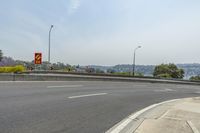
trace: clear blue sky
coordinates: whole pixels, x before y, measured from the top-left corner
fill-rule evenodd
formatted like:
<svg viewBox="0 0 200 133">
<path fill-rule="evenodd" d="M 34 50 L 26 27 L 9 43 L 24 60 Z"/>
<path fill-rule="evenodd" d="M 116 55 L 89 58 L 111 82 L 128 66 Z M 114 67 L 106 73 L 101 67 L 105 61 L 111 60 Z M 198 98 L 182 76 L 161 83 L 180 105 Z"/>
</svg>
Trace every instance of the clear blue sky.
<svg viewBox="0 0 200 133">
<path fill-rule="evenodd" d="M 173 62 L 174 63 L 200 63 L 200 0 L 1 0 L 0 9 L 0 47 L 3 51 L 5 56 L 10 56 L 16 59 L 27 60 L 33 60 L 33 56 L 34 52 L 42 52 L 45 60 L 47 60 L 48 42 L 48 32 L 51 24 L 55 25 L 52 31 L 52 62 L 62 62 L 72 64 L 76 64 L 87 65 L 92 64 L 101 65 L 132 64 L 133 51 L 139 44 L 143 47 L 137 51 L 137 64 L 156 64 Z"/>
</svg>

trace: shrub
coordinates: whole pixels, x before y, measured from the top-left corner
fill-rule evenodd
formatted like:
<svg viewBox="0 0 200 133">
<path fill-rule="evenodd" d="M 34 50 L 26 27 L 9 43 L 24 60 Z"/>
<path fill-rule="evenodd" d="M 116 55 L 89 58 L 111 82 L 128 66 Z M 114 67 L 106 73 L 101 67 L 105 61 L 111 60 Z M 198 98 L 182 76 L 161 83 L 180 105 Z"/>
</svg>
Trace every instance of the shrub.
<svg viewBox="0 0 200 133">
<path fill-rule="evenodd" d="M 184 76 L 184 71 L 183 69 L 179 69 L 175 64 L 163 64 L 156 66 L 154 70 L 154 74 L 153 72 L 154 77 L 157 77 L 170 78 L 182 79 Z"/>
<path fill-rule="evenodd" d="M 131 74 L 128 72 L 114 72 L 116 73 L 112 73 L 112 74 L 125 76 L 129 76 Z"/>
<path fill-rule="evenodd" d="M 166 74 L 160 74 L 156 76 L 159 78 L 172 78 L 169 74 L 165 73 Z"/>
<path fill-rule="evenodd" d="M 144 77 L 144 74 L 139 72 L 135 73 L 136 78 L 137 76 L 140 77 Z"/>
<path fill-rule="evenodd" d="M 18 65 L 16 66 L 2 67 L 0 67 L 0 73 L 10 73 L 15 72 L 13 73 L 21 72 L 25 71 L 25 67 L 21 65 Z"/>
<path fill-rule="evenodd" d="M 131 72 L 116 72 L 112 74 L 118 75 L 127 76 L 132 76 Z M 143 77 L 144 76 L 143 73 L 135 73 L 135 76 L 138 77 Z"/>
<path fill-rule="evenodd" d="M 200 80 L 200 75 L 196 76 L 193 76 L 189 79 L 192 80 Z"/>
</svg>

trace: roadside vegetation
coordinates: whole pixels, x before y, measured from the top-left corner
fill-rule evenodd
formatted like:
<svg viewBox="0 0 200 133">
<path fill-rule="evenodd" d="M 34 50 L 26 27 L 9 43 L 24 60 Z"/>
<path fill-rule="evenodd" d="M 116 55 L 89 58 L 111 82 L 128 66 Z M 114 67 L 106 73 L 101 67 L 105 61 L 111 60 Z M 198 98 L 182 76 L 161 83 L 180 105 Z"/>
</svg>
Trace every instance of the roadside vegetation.
<svg viewBox="0 0 200 133">
<path fill-rule="evenodd" d="M 117 75 L 128 76 L 132 76 L 132 73 L 130 72 L 115 72 L 112 74 Z M 139 77 L 143 77 L 144 75 L 142 73 L 136 72 L 134 76 Z"/>
<path fill-rule="evenodd" d="M 162 78 L 167 78 L 182 79 L 184 76 L 184 71 L 183 69 L 179 69 L 175 64 L 169 63 L 171 64 L 165 64 L 157 65 L 154 70 L 153 76 L 155 77 Z"/>
<path fill-rule="evenodd" d="M 12 66 L 6 67 L 8 66 L 4 67 L 0 67 L 0 73 L 15 73 L 24 72 L 25 71 L 25 67 L 21 65 L 16 65 L 18 66 Z"/>
<path fill-rule="evenodd" d="M 200 75 L 196 76 L 192 76 L 190 79 L 190 80 L 195 81 L 200 81 Z"/>
</svg>

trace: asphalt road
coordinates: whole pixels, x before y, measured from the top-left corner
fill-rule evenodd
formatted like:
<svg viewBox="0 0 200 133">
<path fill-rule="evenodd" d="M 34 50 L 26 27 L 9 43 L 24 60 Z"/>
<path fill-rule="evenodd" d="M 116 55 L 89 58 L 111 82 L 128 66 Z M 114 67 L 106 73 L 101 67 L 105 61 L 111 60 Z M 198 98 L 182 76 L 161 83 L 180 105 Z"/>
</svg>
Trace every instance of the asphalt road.
<svg viewBox="0 0 200 133">
<path fill-rule="evenodd" d="M 87 81 L 69 81 L 67 82 L 0 82 L 0 133 L 100 133 L 104 132 L 129 115 L 134 112 L 152 104 L 166 100 L 187 97 L 200 96 L 200 86 L 185 85 L 165 84 L 152 83 L 120 82 Z"/>
</svg>

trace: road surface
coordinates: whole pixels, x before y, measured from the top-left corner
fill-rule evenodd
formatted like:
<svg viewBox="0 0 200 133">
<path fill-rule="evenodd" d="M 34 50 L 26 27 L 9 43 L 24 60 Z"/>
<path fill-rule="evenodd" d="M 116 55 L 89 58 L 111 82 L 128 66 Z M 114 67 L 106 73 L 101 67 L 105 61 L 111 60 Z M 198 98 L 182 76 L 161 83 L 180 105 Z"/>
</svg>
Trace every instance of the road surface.
<svg viewBox="0 0 200 133">
<path fill-rule="evenodd" d="M 187 97 L 194 97 L 200 95 L 200 86 L 185 85 L 165 84 L 152 83 L 120 82 L 87 81 L 69 81 L 65 82 L 0 82 L 0 133 L 100 133 L 104 132 L 126 117 L 132 113 L 152 104 L 166 100 Z"/>
</svg>

